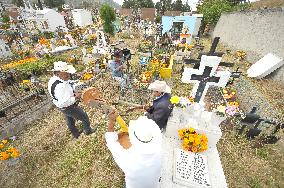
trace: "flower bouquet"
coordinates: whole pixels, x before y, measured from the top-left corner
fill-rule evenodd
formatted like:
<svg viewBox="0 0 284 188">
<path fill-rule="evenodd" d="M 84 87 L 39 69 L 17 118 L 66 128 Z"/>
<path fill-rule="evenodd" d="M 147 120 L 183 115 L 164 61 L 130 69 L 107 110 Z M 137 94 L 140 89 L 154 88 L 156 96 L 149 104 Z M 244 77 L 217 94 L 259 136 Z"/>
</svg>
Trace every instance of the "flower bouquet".
<svg viewBox="0 0 284 188">
<path fill-rule="evenodd" d="M 2 141 L 0 144 L 0 161 L 4 161 L 9 159 L 18 158 L 20 155 L 20 153 L 9 144 L 9 140 L 5 140 L 7 139 L 3 140 Z"/>
<path fill-rule="evenodd" d="M 208 148 L 208 139 L 206 135 L 202 134 L 198 134 L 194 129 L 195 128 L 185 128 L 178 130 L 178 133 L 180 138 L 183 142 L 182 144 L 182 148 L 186 151 L 190 151 L 195 153 L 198 152 L 202 152 L 207 150 Z"/>
<path fill-rule="evenodd" d="M 232 87 L 228 87 L 224 89 L 223 90 L 223 95 L 224 99 L 229 100 L 230 99 L 231 100 L 235 98 L 236 93 L 236 89 L 230 88 Z"/>
<path fill-rule="evenodd" d="M 239 107 L 239 103 L 235 101 L 234 102 L 230 102 L 226 105 L 219 105 L 215 111 L 217 115 L 218 115 L 222 117 L 229 115 L 230 116 L 234 116 L 236 113 L 240 111 Z"/>
</svg>

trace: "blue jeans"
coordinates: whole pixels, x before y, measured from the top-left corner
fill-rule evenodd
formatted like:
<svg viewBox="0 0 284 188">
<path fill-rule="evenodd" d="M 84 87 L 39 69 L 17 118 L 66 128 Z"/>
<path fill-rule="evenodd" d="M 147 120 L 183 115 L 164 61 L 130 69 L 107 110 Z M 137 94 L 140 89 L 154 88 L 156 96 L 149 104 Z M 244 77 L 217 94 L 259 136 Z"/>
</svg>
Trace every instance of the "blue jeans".
<svg viewBox="0 0 284 188">
<path fill-rule="evenodd" d="M 80 107 L 77 105 L 72 105 L 68 107 L 63 109 L 60 109 L 63 113 L 67 122 L 67 125 L 72 134 L 75 138 L 77 138 L 81 135 L 80 134 L 78 130 L 75 126 L 75 120 L 79 120 L 82 122 L 83 126 L 83 128 L 86 134 L 90 134 L 92 129 L 91 130 L 89 118 L 85 111 Z"/>
</svg>

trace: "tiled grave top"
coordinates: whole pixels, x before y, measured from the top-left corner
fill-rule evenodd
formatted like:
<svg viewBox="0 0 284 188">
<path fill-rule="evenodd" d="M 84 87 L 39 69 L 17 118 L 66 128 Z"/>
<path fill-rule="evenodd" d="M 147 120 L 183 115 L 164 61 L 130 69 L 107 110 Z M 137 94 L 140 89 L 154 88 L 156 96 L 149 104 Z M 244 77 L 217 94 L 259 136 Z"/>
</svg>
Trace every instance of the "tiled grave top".
<svg viewBox="0 0 284 188">
<path fill-rule="evenodd" d="M 166 137 L 167 136 L 163 135 L 163 151 L 162 168 L 161 177 L 160 188 L 197 188 L 196 184 L 191 186 L 179 184 L 173 182 L 174 168 L 173 170 L 174 160 L 174 150 L 177 148 L 181 148 L 181 142 L 179 139 Z M 207 150 L 208 151 L 201 153 L 207 157 L 208 165 L 208 170 L 209 174 L 210 184 L 212 188 L 227 188 L 227 184 L 220 159 L 216 146 L 215 148 L 210 148 Z"/>
</svg>

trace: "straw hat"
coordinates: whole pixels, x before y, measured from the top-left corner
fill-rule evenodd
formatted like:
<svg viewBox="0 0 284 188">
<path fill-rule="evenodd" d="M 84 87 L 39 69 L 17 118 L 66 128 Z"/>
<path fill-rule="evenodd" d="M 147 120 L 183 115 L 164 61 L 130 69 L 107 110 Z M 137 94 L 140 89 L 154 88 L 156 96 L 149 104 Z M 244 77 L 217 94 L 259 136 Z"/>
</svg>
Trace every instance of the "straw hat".
<svg viewBox="0 0 284 188">
<path fill-rule="evenodd" d="M 61 61 L 56 61 L 58 62 L 54 62 L 54 69 L 52 69 L 52 71 L 65 72 L 72 74 L 76 73 L 76 69 L 71 65 L 69 65 L 65 62 Z"/>
<path fill-rule="evenodd" d="M 148 88 L 149 90 L 162 92 L 165 93 L 169 93 L 169 94 L 171 93 L 171 89 L 167 84 L 165 81 L 161 81 L 157 80 L 156 81 L 150 84 Z"/>
<path fill-rule="evenodd" d="M 132 148 L 136 151 L 143 154 L 153 154 L 157 152 L 161 151 L 162 138 L 162 134 L 160 129 L 156 123 L 153 120 L 149 119 L 145 116 L 141 116 L 136 120 L 131 120 L 129 124 L 129 138 L 132 146 L 130 147 Z"/>
</svg>

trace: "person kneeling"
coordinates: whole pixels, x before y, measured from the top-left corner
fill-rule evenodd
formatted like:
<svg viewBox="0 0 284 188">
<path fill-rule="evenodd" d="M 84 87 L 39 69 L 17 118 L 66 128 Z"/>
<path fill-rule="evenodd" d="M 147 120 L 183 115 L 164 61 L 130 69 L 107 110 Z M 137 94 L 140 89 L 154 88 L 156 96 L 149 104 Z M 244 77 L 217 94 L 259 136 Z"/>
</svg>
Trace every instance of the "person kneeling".
<svg viewBox="0 0 284 188">
<path fill-rule="evenodd" d="M 112 154 L 115 161 L 122 170 L 125 175 L 126 188 L 158 188 L 159 181 L 161 170 L 161 150 L 162 136 L 161 131 L 156 123 L 152 120 L 144 116 L 139 117 L 137 120 L 131 120 L 129 126 L 129 138 L 131 146 L 127 149 L 123 148 L 118 141 L 118 133 L 114 131 L 115 120 L 117 115 L 115 111 L 109 115 L 109 119 L 108 130 L 105 134 L 106 143 L 108 148 Z"/>
</svg>

